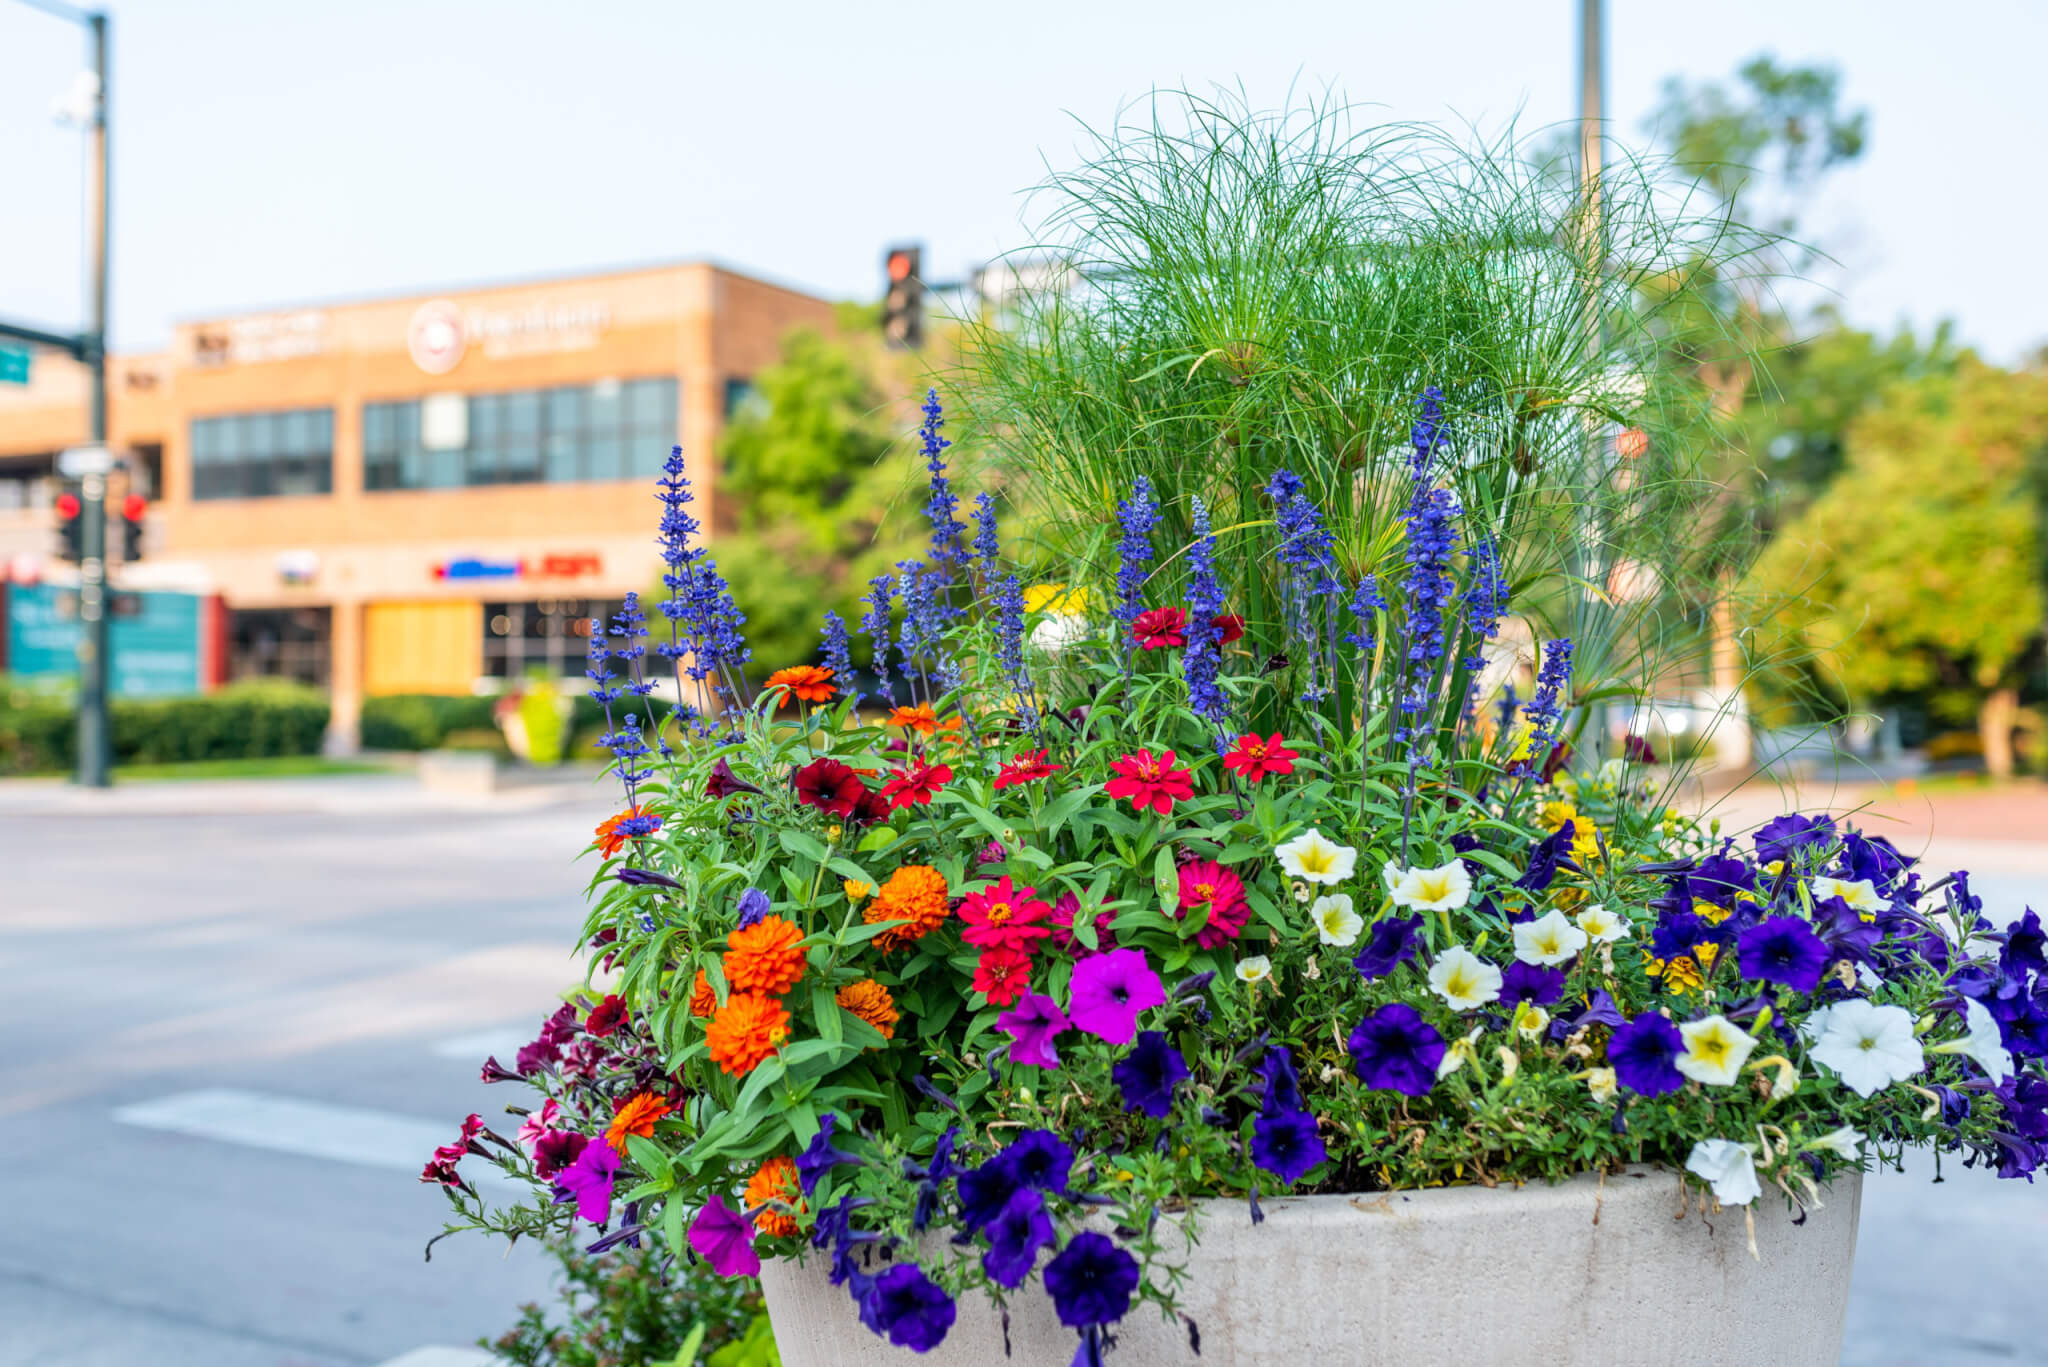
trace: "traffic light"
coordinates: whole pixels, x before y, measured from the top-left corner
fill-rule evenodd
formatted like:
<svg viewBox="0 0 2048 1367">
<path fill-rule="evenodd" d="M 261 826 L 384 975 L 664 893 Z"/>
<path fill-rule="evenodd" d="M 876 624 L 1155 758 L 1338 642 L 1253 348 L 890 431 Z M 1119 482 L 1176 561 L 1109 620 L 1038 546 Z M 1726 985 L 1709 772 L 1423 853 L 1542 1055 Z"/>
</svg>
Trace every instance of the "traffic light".
<svg viewBox="0 0 2048 1367">
<path fill-rule="evenodd" d="M 82 501 L 77 494 L 67 491 L 58 496 L 55 505 L 58 521 L 59 542 L 58 557 L 64 562 L 77 563 L 83 561 L 84 537 Z"/>
<path fill-rule="evenodd" d="M 887 344 L 898 349 L 916 349 L 922 345 L 924 325 L 924 285 L 921 273 L 921 245 L 910 244 L 891 247 L 885 255 L 885 294 L 883 304 L 882 331 Z"/>
<path fill-rule="evenodd" d="M 142 547 L 144 520 L 147 510 L 147 501 L 141 494 L 130 493 L 124 500 L 122 507 L 122 555 L 125 563 L 134 563 L 142 558 Z"/>
</svg>

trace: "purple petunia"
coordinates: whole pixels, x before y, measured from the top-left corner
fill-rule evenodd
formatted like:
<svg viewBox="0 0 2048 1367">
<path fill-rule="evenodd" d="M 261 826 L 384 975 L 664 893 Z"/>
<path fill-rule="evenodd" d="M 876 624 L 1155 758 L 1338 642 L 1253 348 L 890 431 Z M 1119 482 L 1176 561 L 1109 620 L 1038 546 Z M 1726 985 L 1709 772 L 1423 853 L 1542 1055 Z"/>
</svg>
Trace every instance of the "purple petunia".
<svg viewBox="0 0 2048 1367">
<path fill-rule="evenodd" d="M 1252 1155 L 1258 1167 L 1278 1177 L 1283 1183 L 1291 1184 L 1327 1159 L 1326 1148 L 1318 1136 L 1315 1118 L 1304 1110 L 1289 1110 L 1264 1114 L 1254 1121 Z"/>
<path fill-rule="evenodd" d="M 831 1167 L 843 1164 L 857 1164 L 861 1162 L 858 1156 L 836 1147 L 831 1140 L 838 1118 L 835 1114 L 827 1113 L 819 1118 L 819 1131 L 812 1141 L 796 1160 L 800 1185 L 804 1196 L 811 1197 L 818 1182 Z"/>
<path fill-rule="evenodd" d="M 1547 1007 L 1559 1000 L 1566 986 L 1566 972 L 1562 969 L 1530 964 L 1518 959 L 1509 964 L 1504 971 L 1499 1001 L 1502 1007 L 1512 1007 L 1527 1002 Z"/>
<path fill-rule="evenodd" d="M 554 1177 L 555 1204 L 574 1201 L 578 1216 L 593 1224 L 603 1224 L 609 1219 L 614 1186 L 621 1159 L 602 1136 L 590 1141 L 571 1164 Z"/>
<path fill-rule="evenodd" d="M 1041 1193 L 1028 1187 L 1016 1190 L 999 1213 L 984 1229 L 990 1245 L 981 1258 L 983 1267 L 991 1279 L 1007 1289 L 1016 1289 L 1030 1275 L 1040 1250 L 1054 1243 L 1055 1233 Z"/>
<path fill-rule="evenodd" d="M 1265 1079 L 1265 1088 L 1262 1108 L 1268 1115 L 1302 1108 L 1298 1071 L 1293 1063 L 1290 1049 L 1275 1045 L 1267 1050 L 1261 1062 L 1260 1071 Z"/>
<path fill-rule="evenodd" d="M 915 1263 L 896 1263 L 876 1277 L 867 1293 L 862 1316 L 878 1334 L 884 1335 L 894 1345 L 926 1353 L 943 1341 L 955 1320 L 957 1311 L 954 1301 Z"/>
<path fill-rule="evenodd" d="M 1059 1068 L 1060 1062 L 1055 1045 L 1056 1036 L 1070 1028 L 1072 1024 L 1053 998 L 1037 993 L 1027 993 L 1011 1009 L 998 1016 L 996 1026 L 1014 1037 L 1008 1056 L 1013 1064 L 1049 1069 Z"/>
<path fill-rule="evenodd" d="M 1828 816 L 1811 817 L 1793 813 L 1780 816 L 1767 823 L 1755 832 L 1753 839 L 1759 862 L 1766 864 L 1792 860 L 1801 849 L 1824 847 L 1834 842 L 1836 832 L 1833 820 Z"/>
<path fill-rule="evenodd" d="M 757 924 L 770 913 L 772 904 L 768 895 L 759 889 L 749 888 L 740 895 L 737 905 L 738 916 L 735 929 L 747 929 Z"/>
<path fill-rule="evenodd" d="M 1386 1004 L 1360 1021 L 1346 1042 L 1358 1076 L 1371 1088 L 1393 1091 L 1406 1096 L 1422 1096 L 1431 1090 L 1447 1047 L 1441 1035 L 1411 1006 L 1400 1002 Z"/>
<path fill-rule="evenodd" d="M 760 1258 L 753 1245 L 755 1230 L 753 1223 L 744 1213 L 727 1205 L 721 1196 L 714 1194 L 706 1203 L 692 1222 L 688 1235 L 690 1245 L 720 1277 L 757 1276 L 761 1268 Z"/>
<path fill-rule="evenodd" d="M 1388 917 L 1375 922 L 1370 929 L 1365 946 L 1353 960 L 1354 967 L 1366 980 L 1377 980 L 1418 953 L 1422 916 Z"/>
<path fill-rule="evenodd" d="M 1015 1179 L 1023 1185 L 1063 1196 L 1068 1194 L 1070 1175 L 1075 1161 L 1072 1148 L 1054 1132 L 1041 1128 L 1023 1132 L 1004 1152 L 1003 1157 Z"/>
<path fill-rule="evenodd" d="M 1607 1055 L 1620 1085 L 1641 1095 L 1654 1097 L 1678 1090 L 1686 1080 L 1676 1067 L 1676 1060 L 1684 1051 L 1683 1037 L 1674 1022 L 1655 1012 L 1645 1012 L 1626 1024 L 1615 1029 L 1608 1042 Z"/>
<path fill-rule="evenodd" d="M 1764 920 L 1740 933 L 1737 945 L 1739 970 L 1745 979 L 1778 983 L 1801 993 L 1817 989 L 1830 957 L 1828 947 L 1804 920 L 1791 916 L 1776 916 Z"/>
<path fill-rule="evenodd" d="M 1164 1034 L 1158 1031 L 1144 1031 L 1139 1034 L 1133 1048 L 1111 1068 L 1111 1077 L 1122 1093 L 1125 1109 L 1137 1111 L 1161 1120 L 1171 1113 L 1174 1088 L 1191 1073 L 1181 1052 L 1169 1045 Z"/>
<path fill-rule="evenodd" d="M 1012 1195 L 1022 1185 L 1014 1165 L 1005 1154 L 993 1157 L 973 1169 L 959 1172 L 956 1187 L 960 1205 L 962 1226 L 970 1232 L 978 1231 L 997 1217 Z"/>
<path fill-rule="evenodd" d="M 1043 1271 L 1044 1288 L 1052 1296 L 1059 1319 L 1066 1326 L 1082 1329 L 1117 1322 L 1127 1313 L 1141 1274 L 1136 1259 L 1105 1235 L 1090 1229 L 1076 1234 Z"/>
<path fill-rule="evenodd" d="M 1069 1018 L 1073 1026 L 1113 1044 L 1128 1044 L 1134 1036 L 1138 1014 L 1167 1001 L 1163 984 L 1147 964 L 1144 953 L 1136 949 L 1117 949 L 1080 960 L 1072 974 Z"/>
</svg>

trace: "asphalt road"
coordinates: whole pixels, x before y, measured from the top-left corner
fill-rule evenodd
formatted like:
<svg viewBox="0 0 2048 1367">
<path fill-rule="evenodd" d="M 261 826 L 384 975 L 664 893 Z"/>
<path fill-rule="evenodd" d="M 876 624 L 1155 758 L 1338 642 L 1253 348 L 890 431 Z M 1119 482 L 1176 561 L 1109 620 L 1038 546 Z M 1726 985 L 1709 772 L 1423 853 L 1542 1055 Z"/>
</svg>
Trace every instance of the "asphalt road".
<svg viewBox="0 0 2048 1367">
<path fill-rule="evenodd" d="M 414 1180 L 425 1151 L 472 1109 L 493 1116 L 509 1094 L 476 1081 L 477 1058 L 528 1034 L 578 972 L 570 956 L 582 879 L 568 856 L 607 805 L 603 791 L 568 789 L 466 803 L 426 798 L 399 780 L 367 778 L 297 783 L 153 786 L 97 803 L 61 789 L 0 785 L 0 1130 L 7 1137 L 0 1221 L 0 1366 L 9 1367 L 356 1367 L 432 1344 L 460 1345 L 508 1327 L 520 1301 L 545 1294 L 548 1272 L 533 1250 L 451 1239 L 424 1265 L 420 1247 L 441 1224 L 441 1198 Z M 1934 1187 L 1931 1162 L 1868 1183 L 1846 1363 L 1864 1367 L 2048 1361 L 2034 1298 L 2048 1264 L 2048 1192 L 1952 1168 Z M 2048 909 L 2048 849 L 2022 852 L 1979 880 L 1996 911 L 2014 915 L 2024 897 Z"/>
</svg>

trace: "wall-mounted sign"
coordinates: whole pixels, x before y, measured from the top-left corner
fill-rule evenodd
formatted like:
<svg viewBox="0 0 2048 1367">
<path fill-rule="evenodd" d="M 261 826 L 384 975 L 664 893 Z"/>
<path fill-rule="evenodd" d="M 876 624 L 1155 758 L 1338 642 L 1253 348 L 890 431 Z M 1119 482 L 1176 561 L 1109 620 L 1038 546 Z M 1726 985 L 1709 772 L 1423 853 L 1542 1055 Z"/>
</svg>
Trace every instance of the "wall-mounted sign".
<svg viewBox="0 0 2048 1367">
<path fill-rule="evenodd" d="M 202 325 L 193 335 L 193 363 L 198 366 L 262 363 L 302 358 L 322 354 L 327 350 L 328 318 L 323 311 L 303 310 L 290 313 L 260 315 Z"/>
<path fill-rule="evenodd" d="M 608 306 L 597 301 L 566 304 L 542 303 L 514 309 L 464 308 L 448 300 L 432 300 L 418 306 L 408 327 L 408 349 L 418 368 L 432 375 L 448 374 L 460 364 L 471 344 L 491 359 L 594 348 L 610 320 Z"/>
<path fill-rule="evenodd" d="M 110 596 L 110 688 L 115 697 L 132 698 L 192 695 L 202 690 L 202 615 L 199 595 L 171 592 L 118 593 Z M 34 677 L 75 675 L 82 629 L 78 618 L 77 591 L 42 585 L 14 585 L 6 588 L 7 663 L 11 673 Z"/>
<path fill-rule="evenodd" d="M 309 585 L 317 578 L 320 562 L 318 554 L 312 551 L 299 550 L 280 552 L 275 560 L 279 580 L 286 585 L 295 587 Z"/>
<path fill-rule="evenodd" d="M 594 553 L 553 553 L 531 558 L 511 559 L 460 558 L 438 563 L 433 566 L 434 578 L 442 581 L 581 578 L 602 574 L 601 557 Z"/>
</svg>

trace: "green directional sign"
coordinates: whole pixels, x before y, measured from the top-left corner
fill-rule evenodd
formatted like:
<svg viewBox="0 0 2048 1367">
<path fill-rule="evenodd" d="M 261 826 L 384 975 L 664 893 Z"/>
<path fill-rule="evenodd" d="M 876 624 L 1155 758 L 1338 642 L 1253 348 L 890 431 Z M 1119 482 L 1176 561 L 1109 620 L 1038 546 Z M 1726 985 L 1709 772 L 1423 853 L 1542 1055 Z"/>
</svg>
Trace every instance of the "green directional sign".
<svg viewBox="0 0 2048 1367">
<path fill-rule="evenodd" d="M 31 352 L 25 349 L 0 346 L 0 383 L 28 385 L 30 373 Z"/>
</svg>

